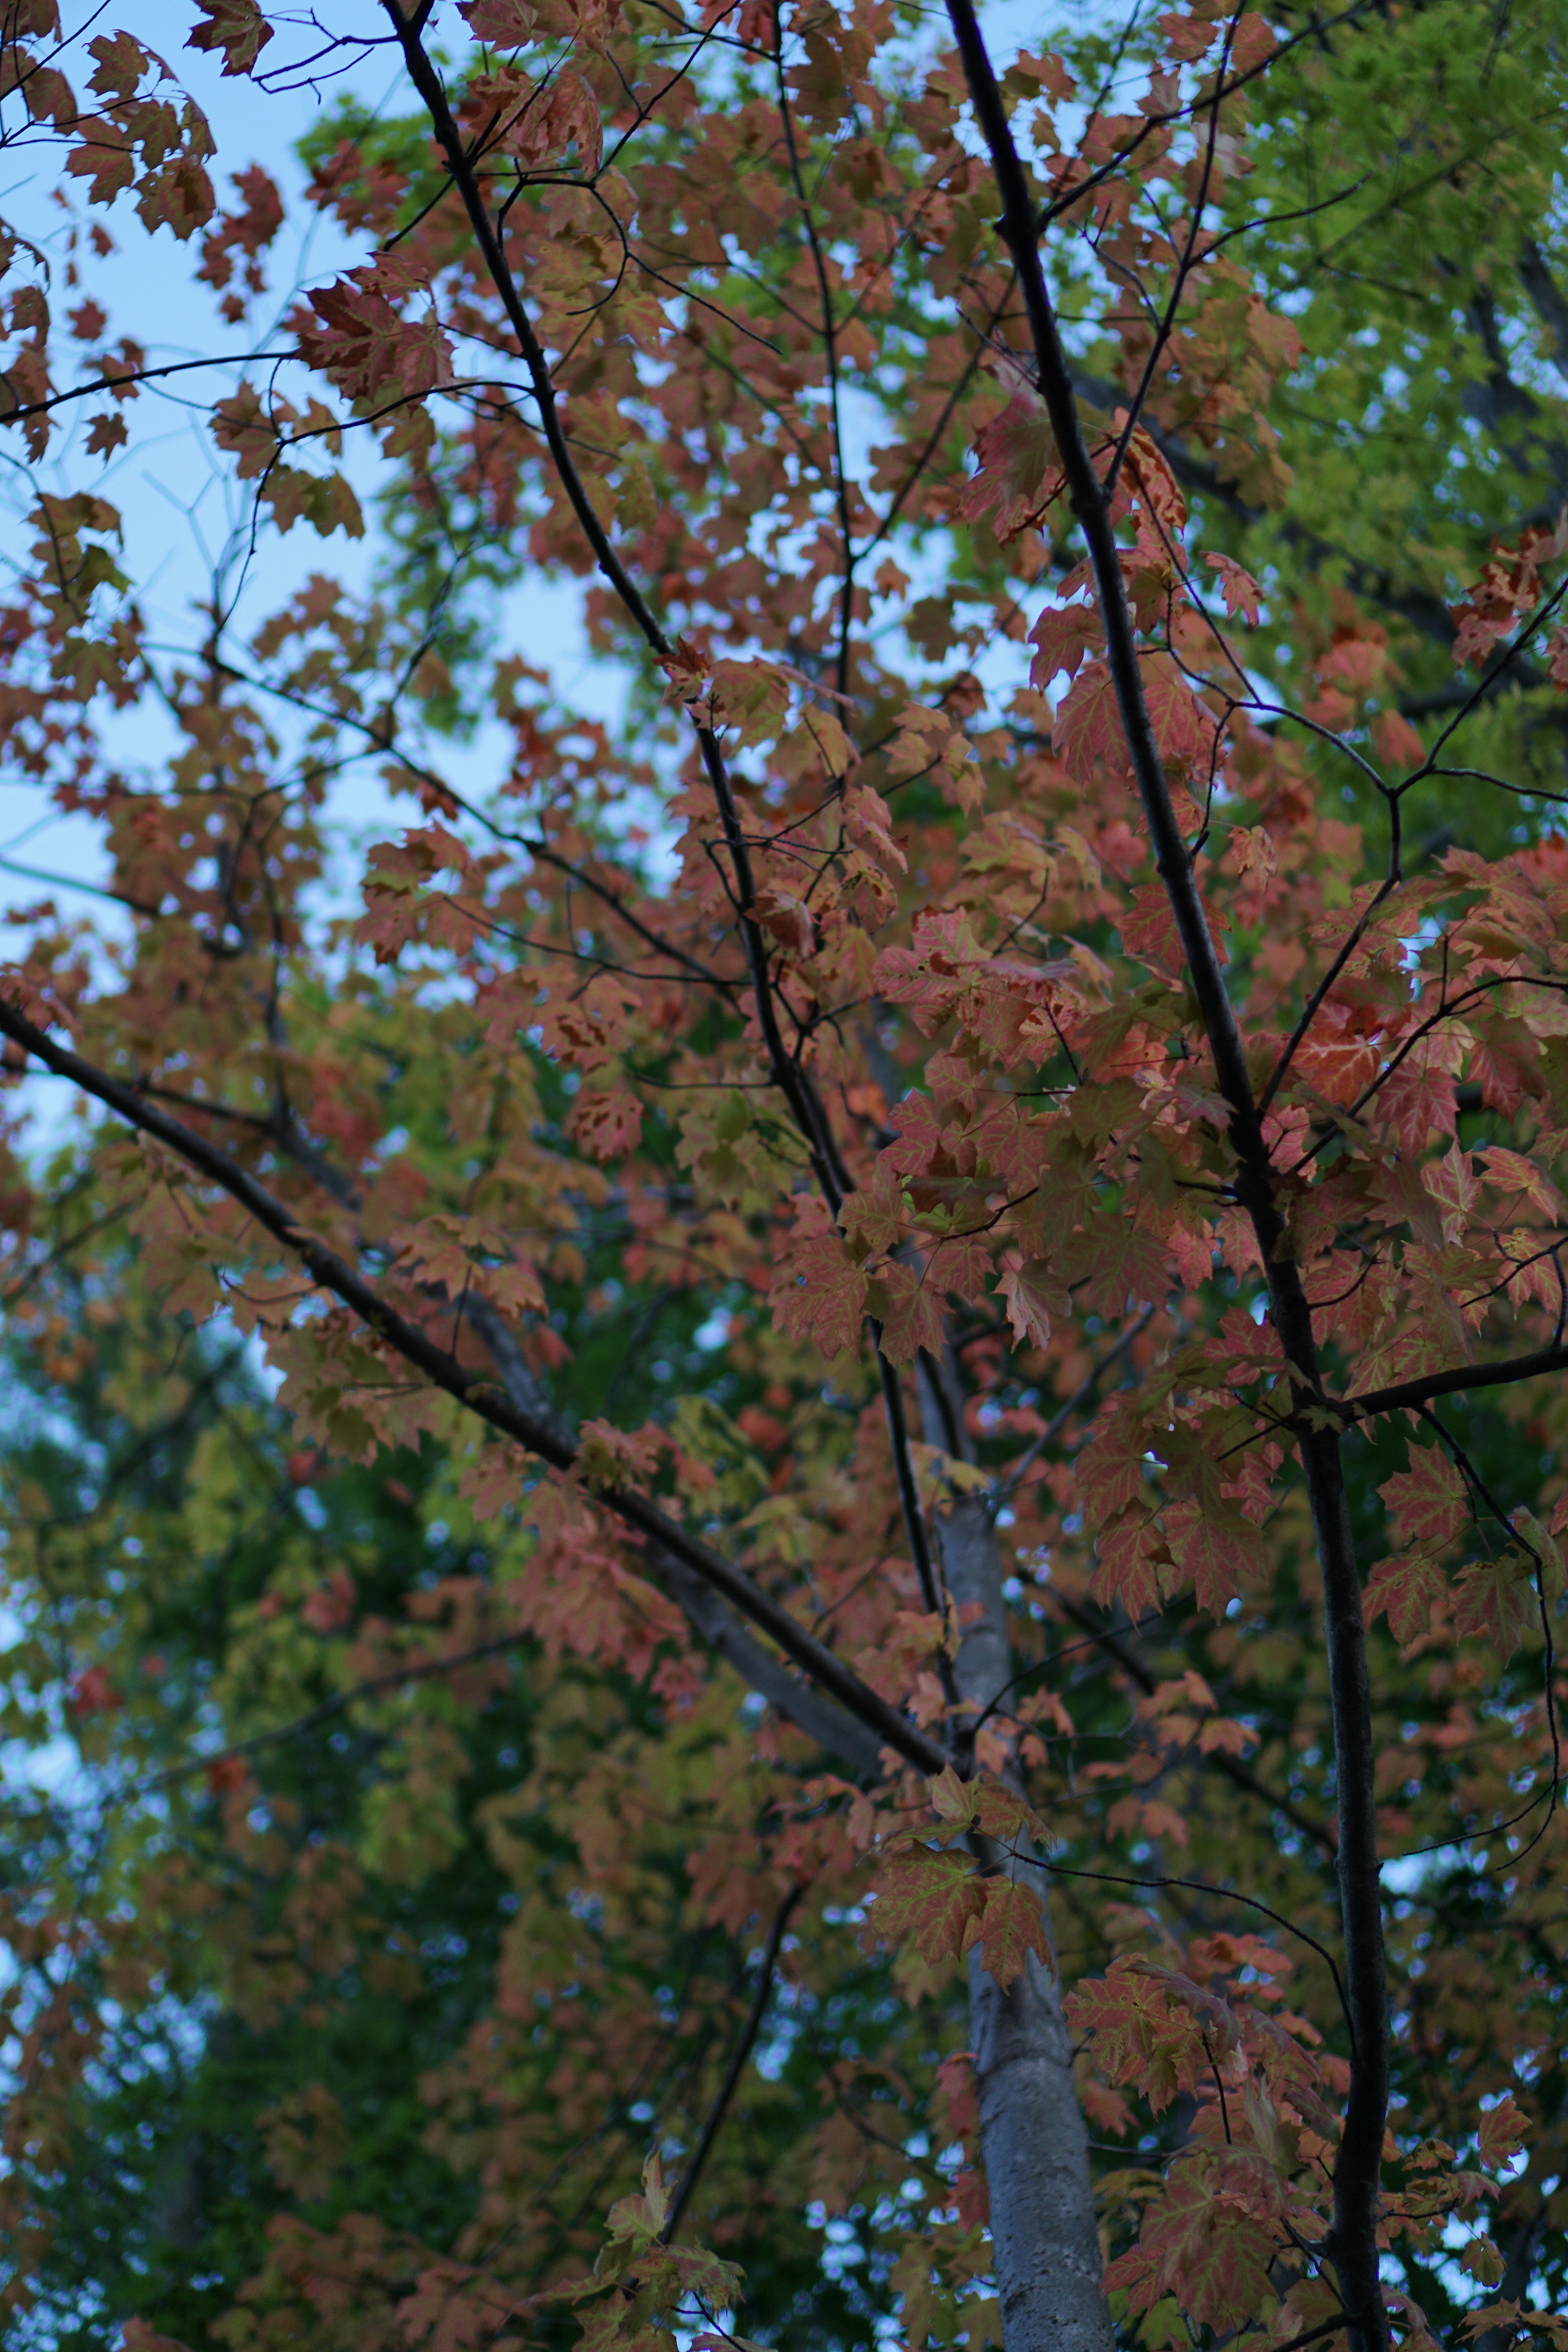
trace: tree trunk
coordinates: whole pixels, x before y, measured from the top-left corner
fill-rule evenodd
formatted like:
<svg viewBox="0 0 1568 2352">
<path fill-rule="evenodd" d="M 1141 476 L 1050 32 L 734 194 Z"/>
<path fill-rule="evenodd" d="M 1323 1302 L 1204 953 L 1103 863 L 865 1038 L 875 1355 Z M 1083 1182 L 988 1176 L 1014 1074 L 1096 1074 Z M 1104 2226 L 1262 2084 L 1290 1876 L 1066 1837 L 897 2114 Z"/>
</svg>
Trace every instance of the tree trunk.
<svg viewBox="0 0 1568 2352">
<path fill-rule="evenodd" d="M 1114 2352 L 1114 2338 L 1101 2285 L 1103 2263 L 1095 2224 L 1086 2131 L 1072 2077 L 1072 2046 L 1056 1973 L 1030 1958 L 1024 1973 L 1005 1993 L 981 1967 L 977 1951 L 970 1955 L 971 2036 L 1005 2352 Z M 960 1614 L 961 1637 L 954 1672 L 959 1696 L 978 1716 L 1005 1696 L 1013 1674 L 994 1524 L 984 1496 L 959 1496 L 936 1526 L 944 1584 Z M 670 1591 L 703 1637 L 728 1656 L 742 1675 L 828 1750 L 864 1772 L 876 1769 L 875 1738 L 843 1710 L 768 1656 L 700 1581 L 667 1558 L 662 1563 Z M 483 1332 L 504 1386 L 528 1410 L 549 1410 L 509 1330 L 490 1314 Z M 921 1363 L 919 1385 L 927 1435 L 949 1452 L 964 1443 L 958 1403 L 942 1393 L 938 1368 Z M 1014 1863 L 1040 1891 L 1037 1873 Z"/>
<path fill-rule="evenodd" d="M 1072 2074 L 1072 2040 L 1063 2014 L 1058 1975 L 1030 1958 L 1025 1972 L 1005 1993 L 982 1968 L 978 1949 L 970 1954 L 971 2035 L 977 2085 L 982 2152 L 988 2186 L 1005 2352 L 1112 2352 L 1113 2334 L 1102 2287 L 1103 2261 L 1095 2223 L 1086 2129 Z M 959 1696 L 980 1715 L 1005 1696 L 1013 1675 L 994 1517 L 984 1496 L 959 1496 L 936 1526 L 945 1586 L 959 1612 L 962 1633 L 955 1669 Z M 951 1447 L 954 1413 L 943 1412 L 934 1371 L 922 1367 L 921 1391 L 928 1436 Z M 1010 1865 L 1045 1897 L 1039 1872 L 1016 1862 Z"/>
</svg>

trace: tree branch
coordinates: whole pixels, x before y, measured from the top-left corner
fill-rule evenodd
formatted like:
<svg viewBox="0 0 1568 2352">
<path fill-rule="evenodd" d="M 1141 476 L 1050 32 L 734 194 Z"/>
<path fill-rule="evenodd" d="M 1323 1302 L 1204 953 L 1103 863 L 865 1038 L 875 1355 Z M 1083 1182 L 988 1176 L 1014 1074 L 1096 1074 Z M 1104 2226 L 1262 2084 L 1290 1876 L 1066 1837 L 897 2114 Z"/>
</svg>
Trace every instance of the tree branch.
<svg viewBox="0 0 1568 2352">
<path fill-rule="evenodd" d="M 1280 1813 L 1292 1826 L 1320 1847 L 1331 1861 L 1337 1854 L 1337 1840 L 1331 1827 L 1302 1811 L 1294 1801 L 1264 1782 L 1237 1759 L 1218 1749 L 1203 1759 L 1237 1785 Z M 1123 1636 L 1113 1629 L 1097 1626 L 1092 1610 L 1053 1587 L 1048 1597 L 1069 1621 L 1079 1626 L 1107 1652 L 1147 1696 L 1157 1687 L 1157 1677 Z"/>
<path fill-rule="evenodd" d="M 1492 1387 L 1507 1385 L 1568 1368 L 1568 1345 L 1554 1345 L 1518 1357 L 1483 1365 L 1457 1367 L 1443 1372 L 1412 1379 L 1342 1401 L 1332 1410 L 1351 1424 L 1387 1412 L 1417 1407 L 1436 1398 Z"/>
<path fill-rule="evenodd" d="M 138 1092 L 55 1042 L 12 1004 L 0 1003 L 0 1033 L 224 1190 L 267 1232 L 301 1261 L 318 1284 L 352 1309 L 378 1339 L 466 1408 L 559 1471 L 572 1470 L 579 1449 L 552 1420 L 521 1409 L 491 1381 L 475 1376 L 399 1313 L 331 1249 L 302 1228 L 291 1212 L 226 1153 L 165 1114 Z M 773 1639 L 798 1667 L 883 1741 L 923 1772 L 938 1772 L 949 1760 L 946 1749 L 885 1701 L 748 1576 L 639 1493 L 619 1488 L 599 1497 L 629 1528 L 680 1560 Z"/>
<path fill-rule="evenodd" d="M 755 2042 L 771 1995 L 776 1966 L 788 1921 L 805 1889 L 798 1883 L 788 1890 L 774 1917 L 760 1968 L 752 2007 L 733 2050 L 721 2085 L 706 2119 L 699 2142 L 672 2198 L 658 2242 L 670 2244 L 715 2141 L 729 2105 Z"/>
<path fill-rule="evenodd" d="M 384 0 L 412 80 L 428 113 L 489 272 L 527 366 L 548 446 L 564 490 L 601 570 L 656 656 L 668 663 L 675 649 L 611 544 L 579 474 L 560 418 L 549 363 L 521 299 L 437 72 L 396 0 Z M 755 917 L 756 896 L 751 861 L 730 775 L 713 727 L 693 715 L 700 751 L 710 780 L 735 877 L 736 909 L 769 1069 L 801 1132 L 829 1208 L 836 1214 L 851 1184 L 827 1116 L 811 1078 L 784 1044 L 769 971 L 767 945 Z M 929 1609 L 940 1606 L 939 1584 L 910 1457 L 907 1421 L 896 1372 L 882 1355 L 874 1327 L 880 1381 L 907 1533 Z"/>
<path fill-rule="evenodd" d="M 1279 1209 L 1241 1038 L 1212 940 L 1192 861 L 1176 818 L 1144 697 L 1137 643 L 1109 507 L 1084 436 L 1071 377 L 1040 259 L 1035 206 L 972 0 L 948 0 L 948 11 L 1002 204 L 1001 229 L 1019 275 L 1042 398 L 1055 436 L 1072 512 L 1088 545 L 1121 724 L 1150 836 L 1229 1115 L 1238 1195 L 1258 1237 L 1274 1320 L 1300 1401 L 1323 1398 L 1310 1308 Z M 1339 1877 L 1353 2053 L 1346 2116 L 1334 2171 L 1334 2216 L 1328 2244 L 1347 2308 L 1352 2352 L 1384 2352 L 1389 2334 L 1381 2289 L 1376 2225 L 1389 2083 L 1388 2003 L 1376 1836 L 1373 1743 L 1361 1592 L 1336 1428 L 1305 1425 L 1299 1439 L 1322 1579 L 1340 1808 Z"/>
</svg>

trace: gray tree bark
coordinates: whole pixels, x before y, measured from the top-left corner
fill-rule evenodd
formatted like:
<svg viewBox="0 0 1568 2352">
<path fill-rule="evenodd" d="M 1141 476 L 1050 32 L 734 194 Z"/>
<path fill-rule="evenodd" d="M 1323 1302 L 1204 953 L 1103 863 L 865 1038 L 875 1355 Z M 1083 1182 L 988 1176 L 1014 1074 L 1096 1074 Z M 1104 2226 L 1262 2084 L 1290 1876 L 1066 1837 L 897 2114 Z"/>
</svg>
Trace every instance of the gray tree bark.
<svg viewBox="0 0 1568 2352">
<path fill-rule="evenodd" d="M 1030 1958 L 1025 1972 L 1005 1993 L 980 1966 L 978 1951 L 970 1955 L 970 2011 L 982 2152 L 988 2189 L 1005 2352 L 1114 2352 L 1114 2337 L 1101 2285 L 1102 2262 L 1094 2217 L 1087 2136 L 1072 2075 L 1072 2048 L 1056 1972 Z M 1014 1671 L 994 1517 L 985 1496 L 958 1497 L 935 1528 L 945 1588 L 960 1612 L 961 1637 L 953 1670 L 958 1694 L 977 1717 L 1005 1695 Z M 832 1754 L 867 1778 L 881 1769 L 876 1737 L 837 1705 L 769 1655 L 701 1580 L 667 1556 L 658 1563 L 668 1589 L 695 1627 L 761 1695 Z M 507 1326 L 482 1304 L 476 1320 L 508 1392 L 531 1412 L 549 1409 Z M 964 1444 L 955 1400 L 943 1394 L 939 1369 L 921 1364 L 921 1391 L 927 1437 L 952 1453 Z M 1038 1872 L 1009 1863 L 1040 1892 Z"/>
<path fill-rule="evenodd" d="M 1005 1993 L 982 1967 L 978 1948 L 970 1953 L 971 2032 L 977 2086 L 982 2154 L 987 2180 L 1005 2352 L 1112 2352 L 1114 2336 L 1102 2286 L 1103 2262 L 1095 2223 L 1087 2133 L 1072 2074 L 1072 2039 L 1063 2013 L 1059 1976 L 1030 1957 L 1024 1973 Z M 958 1496 L 935 1526 L 944 1580 L 963 1628 L 954 1670 L 959 1697 L 979 1716 L 1005 1696 L 1014 1673 L 994 1516 L 985 1496 Z M 938 1387 L 938 1370 L 922 1366 L 921 1389 L 927 1439 L 951 1450 L 963 1423 Z M 1045 1898 L 1040 1872 L 1015 1861 L 1006 1865 Z"/>
</svg>

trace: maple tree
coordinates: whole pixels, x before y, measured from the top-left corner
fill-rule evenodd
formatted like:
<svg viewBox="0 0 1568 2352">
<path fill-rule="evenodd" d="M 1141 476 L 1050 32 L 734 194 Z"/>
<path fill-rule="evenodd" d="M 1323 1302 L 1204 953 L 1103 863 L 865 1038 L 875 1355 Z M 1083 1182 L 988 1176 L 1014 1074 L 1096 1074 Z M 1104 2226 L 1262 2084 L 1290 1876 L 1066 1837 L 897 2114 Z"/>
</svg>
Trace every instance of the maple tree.
<svg viewBox="0 0 1568 2352">
<path fill-rule="evenodd" d="M 300 205 L 347 253 L 273 299 L 291 207 L 132 29 L 61 26 L 50 0 L 18 0 L 4 23 L 4 142 L 51 158 L 60 250 L 9 231 L 4 423 L 26 531 L 5 610 L 0 714 L 14 770 L 97 829 L 123 931 L 19 905 L 0 1002 L 14 1109 L 3 1195 L 16 1376 L 55 1416 L 11 1445 L 12 1731 L 68 1722 L 89 1787 L 14 1810 L 5 2292 L 18 2314 L 67 2303 L 97 2221 L 153 2195 L 130 2137 L 216 2131 L 170 2084 L 205 2019 L 200 2080 L 245 2053 L 247 2152 L 223 2260 L 151 2265 L 100 2306 L 135 2346 L 219 2344 L 733 2343 L 732 2328 L 1005 2346 L 1563 2341 L 1558 1631 L 1564 1597 L 1563 841 L 1565 301 L 1553 257 L 1560 12 L 1179 7 L 995 63 L 975 12 L 531 0 L 362 8 L 342 32 L 249 0 L 198 0 L 189 46 L 268 97 L 395 65 L 401 98 L 322 116 Z M 175 373 L 242 518 L 174 645 L 151 625 L 114 481 L 146 401 Z M 165 365 L 111 262 L 130 222 L 184 248 L 233 345 Z M 505 595 L 518 581 L 574 589 L 624 703 L 579 709 Z M 257 549 L 365 536 L 383 545 L 368 586 L 310 567 L 269 611 L 247 602 Z M 368 766 L 395 809 L 342 909 L 322 879 L 343 838 L 337 783 Z M 104 1114 L 46 1167 L 27 1135 L 40 1070 Z M 865 2267 L 858 2299 L 817 2264 L 816 2210 Z M 404 2035 L 424 2072 L 373 2125 Z"/>
</svg>

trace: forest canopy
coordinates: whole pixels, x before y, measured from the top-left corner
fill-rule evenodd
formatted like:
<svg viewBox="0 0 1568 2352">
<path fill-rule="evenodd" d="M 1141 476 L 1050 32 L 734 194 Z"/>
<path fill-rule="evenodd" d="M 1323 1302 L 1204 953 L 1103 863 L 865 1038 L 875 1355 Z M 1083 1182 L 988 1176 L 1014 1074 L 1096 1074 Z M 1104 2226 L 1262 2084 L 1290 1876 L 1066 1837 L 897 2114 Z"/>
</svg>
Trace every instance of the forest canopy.
<svg viewBox="0 0 1568 2352">
<path fill-rule="evenodd" d="M 0 975 L 5 2042 L 0 2303 L 28 2352 L 801 2352 L 1568 2349 L 1567 1851 L 1561 1802 L 1568 1524 L 1568 280 L 1563 0 L 1016 11 L 834 0 L 169 0 L 152 15 L 10 0 L 0 24 L 0 411 L 5 908 Z"/>
</svg>

